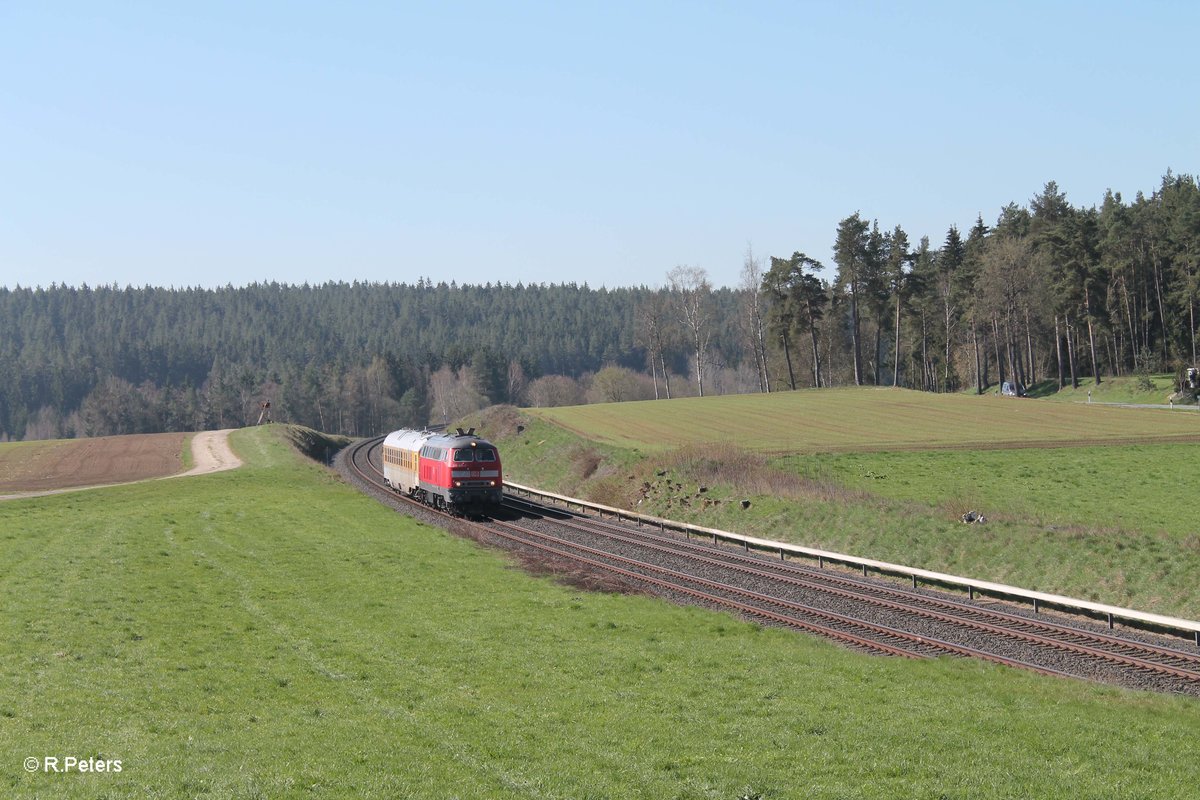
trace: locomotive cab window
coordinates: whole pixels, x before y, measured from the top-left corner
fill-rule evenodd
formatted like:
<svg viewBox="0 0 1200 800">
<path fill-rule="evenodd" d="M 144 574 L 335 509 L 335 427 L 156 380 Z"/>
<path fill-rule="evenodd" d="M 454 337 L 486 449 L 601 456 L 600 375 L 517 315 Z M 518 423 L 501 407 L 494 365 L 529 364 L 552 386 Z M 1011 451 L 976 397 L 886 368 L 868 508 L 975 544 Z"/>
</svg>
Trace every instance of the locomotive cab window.
<svg viewBox="0 0 1200 800">
<path fill-rule="evenodd" d="M 495 450 L 487 448 L 481 448 L 476 451 L 476 460 L 482 462 L 491 462 L 496 460 Z"/>
<path fill-rule="evenodd" d="M 454 462 L 470 462 L 475 459 L 474 450 L 463 448 L 455 450 L 454 455 Z"/>
</svg>

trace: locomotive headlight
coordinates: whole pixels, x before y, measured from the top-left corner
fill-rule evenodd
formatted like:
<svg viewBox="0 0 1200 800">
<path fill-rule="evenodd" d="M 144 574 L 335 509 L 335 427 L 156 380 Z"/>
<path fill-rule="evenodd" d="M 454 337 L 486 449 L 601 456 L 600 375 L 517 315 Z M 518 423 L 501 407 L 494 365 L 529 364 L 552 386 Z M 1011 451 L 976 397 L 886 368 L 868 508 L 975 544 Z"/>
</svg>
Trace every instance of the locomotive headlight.
<svg viewBox="0 0 1200 800">
<path fill-rule="evenodd" d="M 462 482 L 460 481 L 454 481 L 454 486 L 457 488 L 462 486 Z"/>
</svg>

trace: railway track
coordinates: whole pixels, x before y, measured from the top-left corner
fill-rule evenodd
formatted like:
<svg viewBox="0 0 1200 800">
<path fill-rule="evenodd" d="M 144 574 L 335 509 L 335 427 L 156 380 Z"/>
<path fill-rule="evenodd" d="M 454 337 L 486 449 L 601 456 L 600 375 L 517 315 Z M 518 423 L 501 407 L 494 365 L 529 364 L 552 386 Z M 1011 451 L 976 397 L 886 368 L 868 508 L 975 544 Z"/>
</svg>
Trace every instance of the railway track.
<svg viewBox="0 0 1200 800">
<path fill-rule="evenodd" d="M 1128 637 L 984 606 L 930 590 L 918 591 L 687 539 L 508 497 L 505 519 L 454 523 L 470 526 L 475 537 L 521 552 L 526 558 L 569 565 L 675 601 L 725 609 L 762 622 L 811 632 L 868 652 L 912 658 L 947 656 L 973 657 L 1048 674 L 1077 677 L 1129 687 L 1200 696 L 1200 654 L 1149 641 L 1149 637 Z M 411 513 L 436 514 L 429 508 L 396 495 L 383 485 L 377 454 L 382 438 L 352 444 L 340 461 L 358 483 L 392 504 L 408 505 Z"/>
</svg>

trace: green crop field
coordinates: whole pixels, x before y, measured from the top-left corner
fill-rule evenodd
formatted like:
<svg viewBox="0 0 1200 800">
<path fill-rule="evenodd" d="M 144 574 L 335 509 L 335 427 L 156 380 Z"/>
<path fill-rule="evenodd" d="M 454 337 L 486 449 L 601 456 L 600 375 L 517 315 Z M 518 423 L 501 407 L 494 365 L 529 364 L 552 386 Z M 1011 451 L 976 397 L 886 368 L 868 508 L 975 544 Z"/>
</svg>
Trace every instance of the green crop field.
<svg viewBox="0 0 1200 800">
<path fill-rule="evenodd" d="M 958 659 L 916 663 L 857 655 L 809 638 L 643 597 L 584 593 L 513 569 L 506 557 L 391 512 L 295 454 L 275 429 L 239 431 L 233 443 L 247 466 L 229 473 L 0 503 L 0 796 L 7 798 L 602 798 L 1187 797 L 1193 792 L 1200 705 L 1194 700 L 1126 692 L 1080 682 L 1049 679 Z M 47 773 L 46 758 L 119 763 L 122 771 Z"/>
<path fill-rule="evenodd" d="M 1200 412 L 1116 408 L 1097 404 L 1050 404 L 1033 400 L 957 394 L 938 394 L 890 389 L 836 389 L 606 404 L 529 410 L 533 414 L 596 442 L 627 448 L 658 449 L 698 443 L 731 442 L 748 449 L 773 453 L 1009 446 L 1132 441 L 1200 441 Z"/>
</svg>

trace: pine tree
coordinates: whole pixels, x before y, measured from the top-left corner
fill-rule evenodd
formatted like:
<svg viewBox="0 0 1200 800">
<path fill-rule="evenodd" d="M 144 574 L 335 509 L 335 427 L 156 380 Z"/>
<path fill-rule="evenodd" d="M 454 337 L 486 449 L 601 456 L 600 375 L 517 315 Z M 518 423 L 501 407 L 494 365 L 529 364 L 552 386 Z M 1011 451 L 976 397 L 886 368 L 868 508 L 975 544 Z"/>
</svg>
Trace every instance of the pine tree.
<svg viewBox="0 0 1200 800">
<path fill-rule="evenodd" d="M 857 212 L 839 222 L 834 248 L 834 258 L 838 268 L 838 273 L 835 286 L 848 297 L 849 326 L 853 359 L 853 373 L 855 385 L 863 386 L 863 373 L 861 339 L 860 302 L 868 284 L 870 267 L 868 225 Z"/>
</svg>

